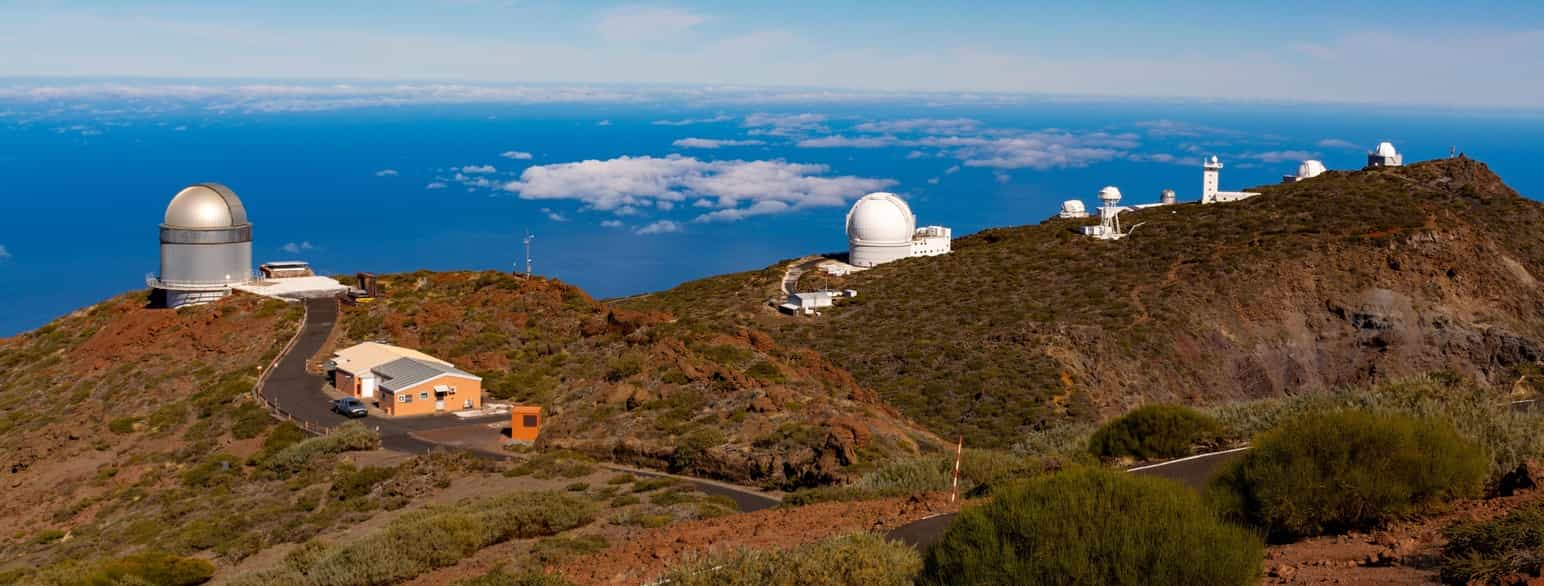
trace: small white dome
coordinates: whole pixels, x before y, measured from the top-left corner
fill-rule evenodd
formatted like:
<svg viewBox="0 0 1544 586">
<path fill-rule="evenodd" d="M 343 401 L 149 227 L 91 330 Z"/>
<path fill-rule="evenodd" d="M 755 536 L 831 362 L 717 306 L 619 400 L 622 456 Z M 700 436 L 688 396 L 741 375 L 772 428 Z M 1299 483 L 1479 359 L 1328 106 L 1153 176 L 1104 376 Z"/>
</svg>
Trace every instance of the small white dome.
<svg viewBox="0 0 1544 586">
<path fill-rule="evenodd" d="M 1220 167 L 1221 164 L 1217 156 L 1211 155 L 1204 160 L 1204 166 L 1213 167 Z"/>
<path fill-rule="evenodd" d="M 171 227 L 190 228 L 224 228 L 244 225 L 248 223 L 243 204 L 231 190 L 223 185 L 212 183 L 203 183 L 186 187 L 177 194 L 168 205 L 164 218 L 164 224 Z"/>
<path fill-rule="evenodd" d="M 846 229 L 849 240 L 874 243 L 909 243 L 915 232 L 916 220 L 909 207 L 904 201 L 894 194 L 882 192 L 876 192 L 864 196 L 855 203 L 847 216 Z"/>
<path fill-rule="evenodd" d="M 1314 159 L 1309 159 L 1297 166 L 1297 179 L 1311 179 L 1324 173 L 1324 163 Z"/>
<path fill-rule="evenodd" d="M 1078 200 L 1067 200 L 1062 203 L 1061 210 L 1063 214 L 1073 214 L 1086 213 L 1086 208 L 1082 201 Z"/>
<path fill-rule="evenodd" d="M 1103 202 L 1108 202 L 1112 203 L 1117 202 L 1121 199 L 1121 194 L 1117 187 L 1111 186 L 1106 186 L 1099 191 L 1098 198 Z"/>
<path fill-rule="evenodd" d="M 1383 157 L 1390 157 L 1397 156 L 1397 152 L 1392 142 L 1384 141 L 1378 144 L 1374 154 Z"/>
</svg>

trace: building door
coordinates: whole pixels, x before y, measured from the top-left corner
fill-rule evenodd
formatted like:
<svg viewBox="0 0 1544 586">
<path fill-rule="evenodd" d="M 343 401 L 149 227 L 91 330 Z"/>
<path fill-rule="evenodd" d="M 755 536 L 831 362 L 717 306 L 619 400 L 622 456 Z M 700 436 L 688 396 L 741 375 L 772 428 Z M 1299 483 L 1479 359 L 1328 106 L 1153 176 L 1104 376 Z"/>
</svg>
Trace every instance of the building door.
<svg viewBox="0 0 1544 586">
<path fill-rule="evenodd" d="M 360 378 L 360 384 L 361 396 L 364 398 L 372 398 L 375 394 L 376 381 L 374 376 Z"/>
<path fill-rule="evenodd" d="M 445 409 L 445 400 L 443 395 L 437 395 L 435 403 L 435 408 L 437 411 L 441 411 Z"/>
</svg>

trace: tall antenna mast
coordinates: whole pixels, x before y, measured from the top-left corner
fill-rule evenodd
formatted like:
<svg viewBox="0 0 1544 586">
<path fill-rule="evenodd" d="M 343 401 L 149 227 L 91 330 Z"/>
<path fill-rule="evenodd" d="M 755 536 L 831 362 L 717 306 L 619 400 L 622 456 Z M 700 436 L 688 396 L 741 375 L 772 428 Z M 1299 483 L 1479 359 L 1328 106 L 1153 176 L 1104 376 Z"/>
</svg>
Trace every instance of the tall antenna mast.
<svg viewBox="0 0 1544 586">
<path fill-rule="evenodd" d="M 523 242 L 525 250 L 525 276 L 529 279 L 532 275 L 532 266 L 533 264 L 531 250 L 531 246 L 535 236 L 527 230 L 523 239 Z"/>
</svg>

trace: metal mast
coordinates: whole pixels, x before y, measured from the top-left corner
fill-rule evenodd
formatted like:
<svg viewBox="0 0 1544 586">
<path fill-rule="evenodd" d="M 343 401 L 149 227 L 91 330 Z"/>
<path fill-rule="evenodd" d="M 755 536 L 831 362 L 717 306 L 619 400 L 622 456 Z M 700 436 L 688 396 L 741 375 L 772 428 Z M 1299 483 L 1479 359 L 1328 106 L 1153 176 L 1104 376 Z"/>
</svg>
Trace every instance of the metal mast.
<svg viewBox="0 0 1544 586">
<path fill-rule="evenodd" d="M 531 246 L 535 236 L 527 230 L 523 239 L 523 242 L 525 250 L 525 275 L 527 278 L 531 277 L 533 261 L 532 262 Z"/>
</svg>

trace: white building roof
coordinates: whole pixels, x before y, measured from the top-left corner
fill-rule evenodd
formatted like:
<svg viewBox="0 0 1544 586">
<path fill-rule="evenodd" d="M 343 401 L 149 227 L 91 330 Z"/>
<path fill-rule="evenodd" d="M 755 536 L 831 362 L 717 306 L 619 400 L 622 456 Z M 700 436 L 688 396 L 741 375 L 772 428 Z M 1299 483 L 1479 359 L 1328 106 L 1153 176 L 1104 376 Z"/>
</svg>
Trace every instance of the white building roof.
<svg viewBox="0 0 1544 586">
<path fill-rule="evenodd" d="M 338 369 L 353 374 L 361 374 L 371 371 L 384 364 L 404 358 L 410 358 L 429 363 L 435 363 L 451 368 L 450 363 L 412 349 L 374 342 L 365 342 L 336 352 L 333 360 Z"/>
</svg>

